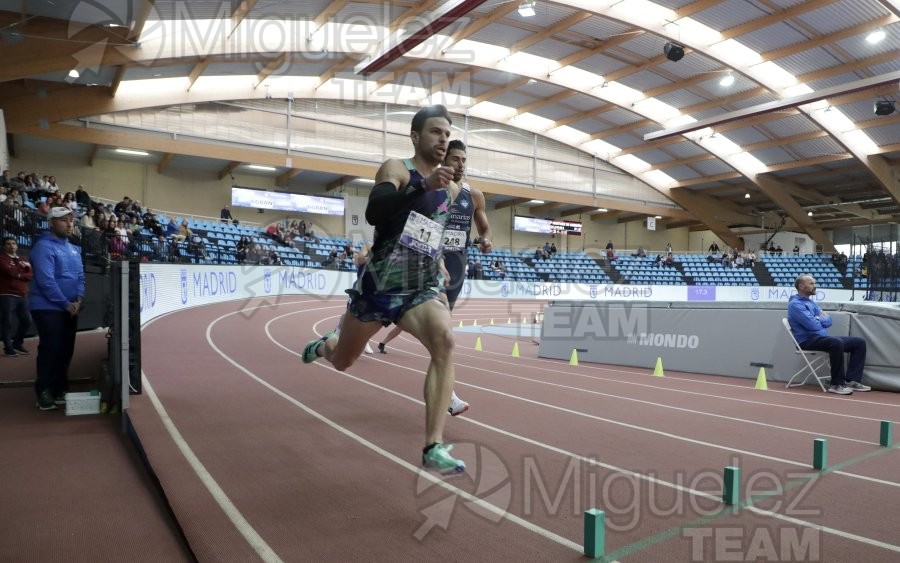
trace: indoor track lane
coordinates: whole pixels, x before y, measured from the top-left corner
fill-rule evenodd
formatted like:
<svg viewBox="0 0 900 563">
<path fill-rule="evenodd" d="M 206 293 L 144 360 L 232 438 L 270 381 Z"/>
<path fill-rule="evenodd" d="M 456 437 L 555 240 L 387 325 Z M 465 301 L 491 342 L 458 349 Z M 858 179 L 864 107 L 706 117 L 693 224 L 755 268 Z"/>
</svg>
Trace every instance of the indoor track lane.
<svg viewBox="0 0 900 563">
<path fill-rule="evenodd" d="M 306 474 L 307 464 L 327 469 L 312 473 L 308 486 L 334 482 L 333 470 L 346 470 L 339 461 L 357 450 L 333 430 L 322 429 L 321 421 L 284 409 L 287 399 L 272 400 L 272 392 L 223 359 L 213 346 L 265 381 L 361 434 L 374 437 L 406 461 L 415 465 L 424 412 L 420 404 L 422 373 L 428 360 L 415 356 L 423 348 L 402 339 L 395 340 L 396 350 L 387 356 L 364 357 L 348 371 L 356 380 L 318 364 L 301 367 L 295 351 L 309 338 L 310 327 L 321 320 L 319 333 L 330 329 L 343 307 L 342 301 L 309 300 L 294 307 L 288 303 L 253 314 L 232 314 L 215 321 L 230 309 L 221 305 L 179 313 L 151 324 L 145 332 L 145 352 L 150 341 L 168 351 L 170 359 L 181 360 L 177 375 L 164 364 L 153 366 L 145 359 L 148 380 L 157 388 L 164 405 L 169 405 L 177 426 L 184 427 L 187 441 L 195 446 L 199 458 L 223 475 L 217 481 L 229 483 L 252 516 L 250 523 L 266 517 L 252 508 L 258 498 L 300 478 L 283 466 L 300 464 Z M 586 454 L 602 448 L 602 459 L 617 462 L 630 459 L 641 471 L 673 472 L 696 467 L 719 470 L 723 464 L 704 464 L 708 451 L 677 457 L 685 448 L 682 444 L 668 450 L 671 441 L 654 434 L 574 416 L 497 393 L 494 388 L 512 396 L 531 395 L 530 401 L 558 401 L 571 410 L 596 408 L 596 397 L 586 402 L 578 389 L 555 395 L 533 383 L 512 383 L 474 368 L 474 359 L 464 360 L 467 334 L 460 334 L 457 359 L 460 384 L 469 379 L 492 390 L 484 391 L 460 385 L 459 393 L 476 405 L 469 417 L 448 422 L 447 441 L 469 440 L 489 446 L 509 469 L 513 493 L 510 506 L 513 513 L 527 515 L 524 497 L 528 482 L 521 470 L 525 456 L 531 456 L 552 494 L 563 480 L 573 456 L 527 442 L 539 440 Z M 471 533 L 479 534 L 478 524 L 510 532 L 518 545 L 522 530 L 494 524 L 463 509 L 456 511 L 449 532 L 434 531 L 420 544 L 409 540 L 416 526 L 408 526 L 392 547 L 399 554 L 412 542 L 413 552 L 422 545 L 442 544 L 439 533 L 454 554 L 463 549 L 455 544 L 464 537 L 466 546 L 472 544 L 466 526 L 473 526 Z M 383 504 L 403 517 L 423 518 L 419 510 L 429 505 L 431 489 L 414 499 L 415 477 L 407 477 L 399 492 L 385 498 L 370 489 L 350 497 Z M 610 549 L 632 545 L 654 531 L 691 521 L 698 513 L 687 509 L 676 516 L 656 517 L 644 508 L 638 526 L 609 536 Z M 580 511 L 588 507 L 587 498 L 564 509 L 536 508 L 530 519 L 574 541 L 580 541 Z M 523 357 L 505 371 L 539 377 L 549 363 L 581 373 L 589 366 L 570 368 L 565 363 L 531 359 L 526 356 L 536 349 L 521 342 Z M 295 545 L 276 530 L 263 533 L 292 554 Z M 684 494 L 662 486 L 657 495 L 669 503 L 683 501 Z M 592 477 L 602 484 L 622 473 L 602 467 Z M 340 525 L 323 517 L 329 523 L 320 533 L 333 543 Z M 872 550 L 869 559 L 877 560 L 888 552 L 851 540 L 856 549 Z M 389 483 L 397 480 L 396 472 L 379 461 L 373 461 Z M 670 540 L 686 558 L 689 540 Z M 648 546 L 628 558 L 642 559 L 657 547 Z M 212 345 L 197 336 L 215 320 L 209 335 Z M 334 506 L 326 500 L 315 512 L 334 512 Z M 544 551 L 542 547 L 528 553 L 549 558 L 553 550 Z M 265 475 L 260 484 L 246 478 L 246 474 Z M 411 505 L 398 502 L 397 495 L 416 501 Z M 337 502 L 339 515 L 352 509 Z M 517 438 L 502 434 L 505 428 L 518 433 Z M 304 550 L 316 541 L 301 541 Z M 751 465 L 742 457 L 741 465 L 749 470 Z M 352 467 L 346 480 L 354 484 Z M 768 519 L 768 526 L 786 525 Z M 482 420 L 498 429 L 477 425 Z M 282 511 L 290 517 L 292 503 Z M 476 549 L 479 560 L 487 552 Z M 211 441 L 216 434 L 227 438 Z M 184 328 L 199 333 L 187 335 Z M 382 385 L 386 390 L 375 388 L 371 384 Z M 674 377 L 665 382 L 678 384 Z M 600 436 L 599 448 L 593 437 Z M 265 502 L 279 504 L 274 498 Z M 558 374 L 549 374 L 555 382 Z"/>
</svg>

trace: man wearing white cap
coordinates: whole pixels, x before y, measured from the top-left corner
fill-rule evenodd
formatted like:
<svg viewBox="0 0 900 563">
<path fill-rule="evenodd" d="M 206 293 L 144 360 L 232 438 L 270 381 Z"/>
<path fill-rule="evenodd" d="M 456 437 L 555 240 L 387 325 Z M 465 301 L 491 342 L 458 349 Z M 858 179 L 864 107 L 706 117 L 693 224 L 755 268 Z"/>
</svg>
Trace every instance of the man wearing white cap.
<svg viewBox="0 0 900 563">
<path fill-rule="evenodd" d="M 37 353 L 37 376 L 35 385 L 38 409 L 51 410 L 64 403 L 68 384 L 68 371 L 74 350 L 78 318 L 85 291 L 85 278 L 80 249 L 67 240 L 74 226 L 74 216 L 68 207 L 53 207 L 48 215 L 50 229 L 35 243 L 30 256 L 34 275 L 32 283 L 30 307 L 32 318 L 38 330 L 39 342 Z"/>
</svg>

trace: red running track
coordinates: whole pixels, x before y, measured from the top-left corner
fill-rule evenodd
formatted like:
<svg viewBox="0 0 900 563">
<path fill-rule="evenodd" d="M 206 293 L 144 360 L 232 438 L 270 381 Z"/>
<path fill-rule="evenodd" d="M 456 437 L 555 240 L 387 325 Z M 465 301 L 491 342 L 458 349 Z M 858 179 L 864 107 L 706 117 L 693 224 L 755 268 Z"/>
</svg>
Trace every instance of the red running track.
<svg viewBox="0 0 900 563">
<path fill-rule="evenodd" d="M 877 392 L 837 398 L 811 389 L 755 391 L 752 380 L 669 373 L 663 378 L 650 377 L 648 370 L 541 360 L 531 337 L 495 335 L 487 325 L 538 310 L 537 302 L 469 301 L 453 314 L 467 326 L 456 334 L 456 391 L 473 406 L 465 416 L 449 419 L 445 436 L 468 465 L 467 475 L 441 480 L 424 477 L 417 471 L 424 438 L 423 380 L 428 361 L 424 348 L 405 334 L 389 344 L 388 354 L 365 355 L 344 374 L 322 361 L 303 366 L 298 353 L 306 341 L 333 328 L 345 300 L 296 297 L 276 304 L 230 303 L 176 312 L 149 323 L 143 330 L 145 395 L 132 398 L 131 419 L 191 546 L 200 560 L 399 560 L 580 560 L 583 510 L 594 507 L 607 511 L 606 553 L 621 561 L 787 559 L 898 561 L 900 551 L 894 507 L 900 491 L 900 466 L 896 449 L 878 446 L 879 421 L 899 418 L 900 396 Z M 736 510 L 720 502 L 724 466 L 741 467 L 743 497 L 758 495 Z M 829 471 L 811 470 L 813 438 L 827 437 Z M 481 337 L 483 351 L 474 351 L 475 337 Z M 516 340 L 522 357 L 510 357 Z"/>
</svg>

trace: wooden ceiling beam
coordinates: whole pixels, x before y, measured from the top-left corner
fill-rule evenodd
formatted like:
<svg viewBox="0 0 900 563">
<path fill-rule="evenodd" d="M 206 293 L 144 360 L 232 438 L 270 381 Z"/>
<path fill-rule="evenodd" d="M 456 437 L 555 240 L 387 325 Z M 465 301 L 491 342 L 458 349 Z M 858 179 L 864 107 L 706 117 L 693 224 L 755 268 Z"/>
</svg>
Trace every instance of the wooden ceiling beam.
<svg viewBox="0 0 900 563">
<path fill-rule="evenodd" d="M 286 186 L 290 181 L 292 179 L 304 170 L 300 168 L 292 168 L 278 176 L 276 179 L 275 185 L 279 187 Z"/>
<path fill-rule="evenodd" d="M 236 168 L 242 164 L 240 161 L 233 161 L 228 164 L 221 170 L 217 174 L 217 179 L 221 180 L 232 173 Z"/>
<path fill-rule="evenodd" d="M 175 155 L 172 153 L 164 153 L 160 161 L 157 166 L 157 173 L 160 174 L 164 173 L 164 172 L 172 160 Z"/>
</svg>

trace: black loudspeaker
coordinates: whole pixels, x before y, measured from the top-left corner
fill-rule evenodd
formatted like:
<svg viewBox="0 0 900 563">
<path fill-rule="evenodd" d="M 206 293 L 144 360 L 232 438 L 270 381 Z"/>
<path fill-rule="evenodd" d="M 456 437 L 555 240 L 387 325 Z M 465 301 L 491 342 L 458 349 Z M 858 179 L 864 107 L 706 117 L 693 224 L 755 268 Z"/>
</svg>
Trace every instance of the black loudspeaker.
<svg viewBox="0 0 900 563">
<path fill-rule="evenodd" d="M 888 100 L 879 100 L 874 103 L 874 114 L 880 116 L 884 116 L 892 114 L 895 110 L 895 102 Z"/>
<path fill-rule="evenodd" d="M 685 52 L 683 47 L 677 44 L 669 42 L 664 45 L 664 53 L 667 58 L 671 61 L 676 62 L 680 60 L 684 57 Z"/>
</svg>

